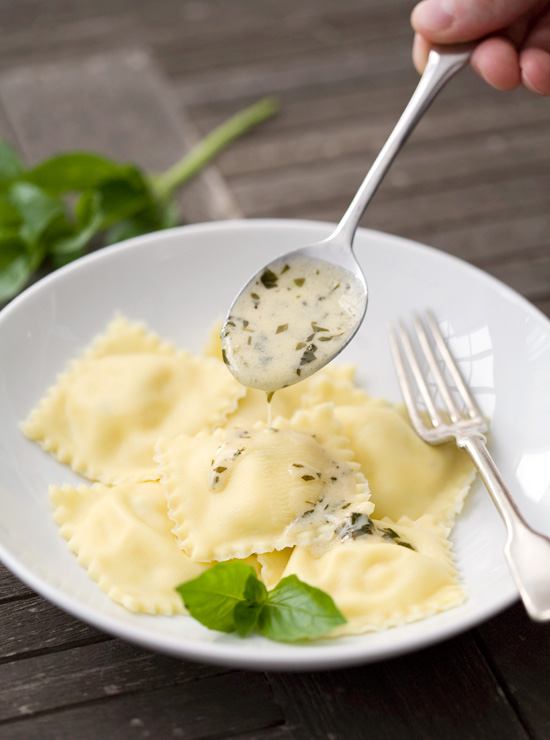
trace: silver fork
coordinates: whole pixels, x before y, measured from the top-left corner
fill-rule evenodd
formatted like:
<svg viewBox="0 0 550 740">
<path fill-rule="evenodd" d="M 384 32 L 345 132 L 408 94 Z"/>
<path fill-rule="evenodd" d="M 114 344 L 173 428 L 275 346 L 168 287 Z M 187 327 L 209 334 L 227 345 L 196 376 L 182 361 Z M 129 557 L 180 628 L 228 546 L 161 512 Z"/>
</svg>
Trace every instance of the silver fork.
<svg viewBox="0 0 550 740">
<path fill-rule="evenodd" d="M 507 538 L 504 551 L 512 575 L 529 616 L 536 621 L 550 620 L 550 539 L 534 530 L 522 516 L 487 449 L 485 435 L 488 425 L 449 350 L 432 313 L 427 312 L 423 320 L 417 316 L 412 317 L 418 345 L 432 376 L 432 382 L 439 392 L 446 408 L 440 411 L 434 395 L 430 389 L 427 374 L 422 370 L 408 332 L 403 323 L 389 327 L 390 343 L 398 378 L 413 427 L 422 439 L 434 445 L 454 440 L 458 446 L 469 453 L 506 526 Z M 458 406 L 441 366 L 440 361 L 448 373 L 464 406 L 464 411 Z M 425 411 L 417 403 L 418 393 L 425 404 Z M 428 416 L 432 426 L 425 420 Z"/>
</svg>

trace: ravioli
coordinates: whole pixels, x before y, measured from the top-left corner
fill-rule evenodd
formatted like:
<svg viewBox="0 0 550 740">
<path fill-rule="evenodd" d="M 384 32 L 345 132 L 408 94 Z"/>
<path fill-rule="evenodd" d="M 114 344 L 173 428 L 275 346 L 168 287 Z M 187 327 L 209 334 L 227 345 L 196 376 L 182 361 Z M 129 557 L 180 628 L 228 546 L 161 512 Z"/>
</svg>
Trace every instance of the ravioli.
<svg viewBox="0 0 550 740">
<path fill-rule="evenodd" d="M 329 400 L 335 404 L 335 415 L 343 424 L 343 430 L 368 481 L 377 517 L 387 516 L 396 521 L 401 515 L 415 519 L 431 514 L 447 526 L 451 526 L 461 509 L 476 472 L 473 463 L 467 454 L 453 443 L 433 446 L 423 441 L 414 430 L 403 404 L 391 404 L 384 399 L 374 398 L 345 378 L 324 377 L 309 389 L 303 400 L 304 407 L 314 407 Z"/>
<path fill-rule="evenodd" d="M 334 545 L 318 558 L 307 546 L 295 548 L 281 577 L 294 574 L 309 584 L 330 593 L 347 622 L 331 631 L 327 636 L 336 637 L 380 630 L 428 617 L 456 606 L 464 601 L 465 595 L 459 583 L 445 529 L 428 516 L 416 522 L 404 518 L 395 523 L 388 519 L 374 521 L 375 529 L 374 533 L 342 541 Z M 385 537 L 380 533 L 389 529 L 396 537 Z"/>
<path fill-rule="evenodd" d="M 452 525 L 457 514 L 462 508 L 464 500 L 475 475 L 475 467 L 467 454 L 452 443 L 435 446 L 428 445 L 414 431 L 404 407 L 393 405 L 381 399 L 370 400 L 360 405 L 354 406 L 339 406 L 335 413 L 344 426 L 344 430 L 371 488 L 371 493 L 377 516 L 396 520 L 403 515 L 415 520 L 425 515 L 431 515 L 448 526 Z"/>
<path fill-rule="evenodd" d="M 310 403 L 309 399 L 311 394 L 317 394 L 317 387 L 322 386 L 335 387 L 336 383 L 349 381 L 353 373 L 353 368 L 349 365 L 339 366 L 331 365 L 298 383 L 277 391 L 270 402 L 270 413 L 273 418 L 280 417 L 288 419 L 299 409 L 309 409 L 317 407 L 321 403 Z M 247 388 L 244 396 L 239 399 L 237 409 L 228 416 L 227 423 L 236 426 L 249 425 L 254 424 L 257 420 L 267 418 L 266 392 L 251 388 Z"/>
<path fill-rule="evenodd" d="M 109 325 L 104 335 L 98 338 L 79 360 L 73 363 L 22 426 L 23 432 L 60 460 L 90 479 L 110 484 L 127 480 L 158 480 L 153 458 L 155 443 L 160 436 L 169 436 L 184 432 L 192 434 L 222 422 L 225 415 L 235 408 L 239 397 L 245 391 L 217 361 L 180 352 L 142 327 L 119 318 Z"/>
<path fill-rule="evenodd" d="M 284 571 L 293 552 L 293 548 L 288 547 L 282 550 L 277 550 L 256 555 L 259 568 L 259 575 L 268 590 L 273 589 L 280 580 Z"/>
<path fill-rule="evenodd" d="M 103 591 L 128 610 L 152 614 L 187 614 L 176 586 L 199 575 L 214 562 L 241 559 L 252 565 L 269 590 L 290 573 L 330 594 L 348 622 L 330 633 L 334 637 L 394 627 L 454 607 L 464 599 L 447 537 L 474 476 L 474 467 L 466 454 L 451 444 L 431 448 L 416 435 L 403 407 L 372 397 L 355 384 L 352 365 L 329 365 L 300 383 L 275 392 L 268 416 L 265 392 L 241 387 L 223 365 L 218 325 L 211 331 L 201 357 L 184 352 L 139 324 L 119 317 L 72 363 L 22 426 L 25 433 L 58 459 L 97 483 L 93 485 L 50 487 L 55 519 L 70 549 Z"/>
<path fill-rule="evenodd" d="M 68 546 L 91 577 L 111 599 L 131 611 L 166 615 L 187 614 L 180 596 L 175 590 L 176 586 L 201 574 L 207 566 L 193 562 L 178 548 L 172 533 L 162 486 L 157 482 L 126 482 L 113 487 L 97 484 L 93 487 L 79 486 L 50 487 L 50 497 L 55 507 L 54 517 L 60 528 L 61 535 L 68 540 Z"/>
<path fill-rule="evenodd" d="M 175 523 L 174 532 L 182 549 L 192 558 L 199 561 L 223 560 L 282 549 L 300 543 L 328 546 L 335 538 L 335 527 L 347 518 L 349 506 L 368 515 L 374 507 L 369 501 L 366 481 L 355 463 L 329 407 L 325 406 L 310 413 L 303 412 L 289 421 L 278 419 L 272 428 L 260 422 L 249 429 L 236 428 L 160 440 L 157 449 L 157 458 L 169 506 L 169 514 Z"/>
</svg>

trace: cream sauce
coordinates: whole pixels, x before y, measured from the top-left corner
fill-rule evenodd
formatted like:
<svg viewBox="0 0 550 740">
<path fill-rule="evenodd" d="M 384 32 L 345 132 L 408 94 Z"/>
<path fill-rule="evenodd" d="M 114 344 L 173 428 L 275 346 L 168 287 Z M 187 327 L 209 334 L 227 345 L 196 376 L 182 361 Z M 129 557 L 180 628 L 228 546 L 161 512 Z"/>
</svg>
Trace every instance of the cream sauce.
<svg viewBox="0 0 550 740">
<path fill-rule="evenodd" d="M 348 513 L 343 513 L 348 506 L 349 492 L 356 489 L 356 477 L 353 468 L 345 463 L 332 459 L 311 435 L 300 431 L 261 427 L 249 430 L 238 428 L 228 430 L 226 440 L 218 447 L 210 464 L 208 487 L 212 492 L 219 493 L 224 490 L 235 469 L 247 455 L 255 452 L 272 461 L 280 458 L 282 469 L 286 470 L 287 486 L 300 487 L 306 486 L 311 492 L 306 509 L 294 524 L 300 524 L 304 530 L 319 526 L 329 520 L 344 527 Z"/>
<path fill-rule="evenodd" d="M 353 334 L 363 306 L 362 286 L 350 271 L 316 258 L 299 257 L 290 260 L 283 258 L 266 269 L 238 298 L 224 324 L 221 335 L 224 361 L 236 379 L 244 385 L 262 390 L 269 394 L 300 381 L 323 367 L 346 343 Z"/>
</svg>

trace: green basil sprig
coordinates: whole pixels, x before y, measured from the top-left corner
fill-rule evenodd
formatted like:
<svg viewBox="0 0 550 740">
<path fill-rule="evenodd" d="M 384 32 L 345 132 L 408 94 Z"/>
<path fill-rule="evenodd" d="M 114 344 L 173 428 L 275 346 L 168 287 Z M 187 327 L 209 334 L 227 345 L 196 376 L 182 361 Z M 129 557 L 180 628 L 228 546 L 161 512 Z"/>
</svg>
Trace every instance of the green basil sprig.
<svg viewBox="0 0 550 740">
<path fill-rule="evenodd" d="M 208 628 L 228 633 L 235 632 L 243 638 L 254 629 L 269 639 L 286 642 L 317 638 L 346 621 L 328 594 L 303 582 L 295 574 L 283 578 L 276 587 L 269 591 L 258 578 L 253 567 L 239 560 L 216 564 L 196 578 L 177 587 L 185 605 L 192 616 Z"/>
<path fill-rule="evenodd" d="M 272 98 L 265 98 L 234 116 L 211 132 L 177 163 L 161 174 L 146 173 L 133 164 L 121 163 L 89 152 L 71 152 L 52 157 L 31 168 L 26 168 L 16 152 L 5 142 L 0 139 L 0 301 L 8 300 L 21 290 L 36 270 L 46 261 L 53 267 L 61 266 L 83 255 L 92 239 L 100 234 L 106 244 L 177 225 L 179 216 L 174 196 L 175 191 L 192 177 L 233 140 L 271 116 L 278 110 L 278 102 Z"/>
</svg>

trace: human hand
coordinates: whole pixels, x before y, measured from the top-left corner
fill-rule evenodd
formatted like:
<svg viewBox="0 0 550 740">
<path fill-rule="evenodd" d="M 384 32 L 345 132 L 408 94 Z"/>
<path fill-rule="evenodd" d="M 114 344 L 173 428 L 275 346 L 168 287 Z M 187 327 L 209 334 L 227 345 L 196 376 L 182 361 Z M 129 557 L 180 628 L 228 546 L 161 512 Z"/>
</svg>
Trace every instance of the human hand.
<svg viewBox="0 0 550 740">
<path fill-rule="evenodd" d="M 550 95 L 550 0 L 423 0 L 414 9 L 411 16 L 411 23 L 416 33 L 413 48 L 413 61 L 418 71 L 422 73 L 432 44 L 451 44 L 482 39 L 472 54 L 471 65 L 477 74 L 494 87 L 501 90 L 511 90 L 522 84 L 532 92 L 542 95 Z"/>
</svg>

